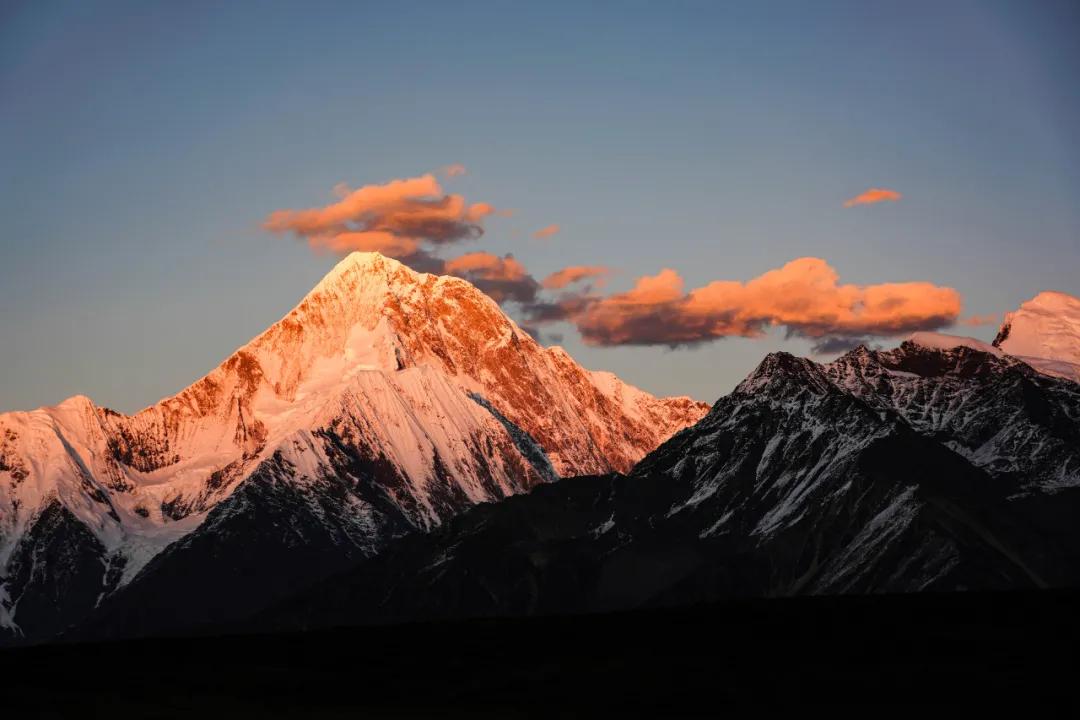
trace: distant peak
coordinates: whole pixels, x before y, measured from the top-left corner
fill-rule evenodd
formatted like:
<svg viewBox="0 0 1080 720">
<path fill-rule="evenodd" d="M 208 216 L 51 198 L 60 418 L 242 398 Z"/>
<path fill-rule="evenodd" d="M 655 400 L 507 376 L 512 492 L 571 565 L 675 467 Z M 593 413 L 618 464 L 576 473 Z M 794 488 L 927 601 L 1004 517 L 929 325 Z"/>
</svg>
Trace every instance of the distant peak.
<svg viewBox="0 0 1080 720">
<path fill-rule="evenodd" d="M 873 355 L 875 351 L 868 347 L 866 344 L 861 343 L 842 355 L 841 358 L 860 358 L 869 357 Z"/>
<path fill-rule="evenodd" d="M 1028 307 L 1041 307 L 1051 309 L 1068 309 L 1080 311 L 1080 298 L 1071 295 L 1060 291 L 1042 291 L 1028 301 L 1022 303 L 1021 308 Z"/>
<path fill-rule="evenodd" d="M 784 372 L 782 373 L 801 375 L 816 370 L 816 364 L 809 359 L 796 356 L 788 352 L 776 351 L 768 354 L 760 364 L 755 374 Z"/>
<path fill-rule="evenodd" d="M 779 383 L 786 384 L 793 380 L 800 384 L 819 390 L 826 388 L 828 383 L 817 364 L 806 358 L 799 357 L 783 351 L 770 352 L 751 374 L 736 387 L 735 392 L 754 393 Z"/>
<path fill-rule="evenodd" d="M 1021 304 L 1018 309 L 1006 314 L 994 343 L 1004 351 L 1014 356 L 1026 358 L 1038 358 L 1080 365 L 1080 298 L 1058 291 L 1043 291 Z"/>
</svg>

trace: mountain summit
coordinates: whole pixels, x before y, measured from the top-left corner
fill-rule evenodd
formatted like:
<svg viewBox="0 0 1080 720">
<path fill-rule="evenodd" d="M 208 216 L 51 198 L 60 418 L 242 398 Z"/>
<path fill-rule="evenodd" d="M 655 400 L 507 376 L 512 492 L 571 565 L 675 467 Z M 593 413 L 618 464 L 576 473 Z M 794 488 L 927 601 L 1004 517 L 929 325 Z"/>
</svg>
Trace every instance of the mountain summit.
<svg viewBox="0 0 1080 720">
<path fill-rule="evenodd" d="M 474 503 L 496 500 L 563 476 L 627 469 L 667 437 L 702 417 L 709 406 L 684 398 L 656 398 L 603 373 L 585 371 L 560 348 L 542 348 L 503 313 L 495 302 L 463 279 L 418 273 L 377 253 L 355 253 L 345 258 L 288 314 L 185 390 L 130 416 L 99 407 L 80 395 L 48 409 L 0 414 L 0 626 L 35 637 L 60 631 L 143 573 L 203 544 L 212 551 L 197 570 L 224 583 L 243 581 L 228 602 L 277 591 L 259 578 L 287 578 L 293 584 L 375 551 L 391 537 L 434 526 Z"/>
<path fill-rule="evenodd" d="M 221 367 L 177 397 L 200 409 L 226 401 L 253 415 L 254 428 L 236 427 L 237 439 L 261 430 L 282 413 L 292 415 L 348 385 L 358 374 L 368 371 L 395 372 L 417 367 L 432 367 L 469 393 L 479 395 L 540 443 L 560 476 L 627 470 L 641 457 L 679 429 L 698 420 L 708 406 L 685 398 L 657 398 L 623 383 L 609 373 L 591 373 L 578 366 L 561 347 L 543 348 L 506 316 L 493 300 L 463 279 L 415 272 L 397 261 L 373 252 L 347 255 L 287 316 L 235 353 Z"/>
</svg>

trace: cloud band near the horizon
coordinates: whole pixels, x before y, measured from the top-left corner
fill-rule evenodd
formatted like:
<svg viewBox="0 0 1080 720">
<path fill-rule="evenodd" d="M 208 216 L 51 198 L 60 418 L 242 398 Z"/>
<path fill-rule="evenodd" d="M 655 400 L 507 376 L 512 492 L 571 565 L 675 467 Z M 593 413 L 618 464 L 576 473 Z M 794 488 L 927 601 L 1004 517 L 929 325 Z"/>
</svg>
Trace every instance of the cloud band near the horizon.
<svg viewBox="0 0 1080 720">
<path fill-rule="evenodd" d="M 820 343 L 822 338 L 852 338 L 868 336 L 894 336 L 918 330 L 936 329 L 956 322 L 962 306 L 958 291 L 924 282 L 887 283 L 863 286 L 839 283 L 836 271 L 819 258 L 800 258 L 748 281 L 716 281 L 685 293 L 683 280 L 674 270 L 666 269 L 656 275 L 640 278 L 632 290 L 593 301 L 571 318 L 586 342 L 595 345 L 694 345 L 729 336 L 756 337 L 771 327 L 784 327 L 788 334 L 819 340 L 819 346 L 836 346 L 840 343 Z"/>
</svg>

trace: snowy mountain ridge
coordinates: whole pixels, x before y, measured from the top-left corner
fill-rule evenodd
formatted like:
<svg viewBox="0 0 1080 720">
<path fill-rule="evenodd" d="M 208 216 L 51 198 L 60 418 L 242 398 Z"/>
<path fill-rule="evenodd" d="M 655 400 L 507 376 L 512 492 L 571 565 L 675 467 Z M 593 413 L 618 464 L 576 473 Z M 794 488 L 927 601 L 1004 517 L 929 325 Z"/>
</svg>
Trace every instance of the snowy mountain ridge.
<svg viewBox="0 0 1080 720">
<path fill-rule="evenodd" d="M 1017 489 L 1036 486 L 1046 489 L 1080 486 L 1080 440 L 1076 430 L 1080 415 L 1080 385 L 1039 371 L 1024 361 L 974 339 L 919 332 L 893 350 L 876 350 L 860 347 L 821 367 L 832 384 L 880 411 L 895 413 L 915 430 L 938 441 L 992 475 L 1016 477 Z"/>
<path fill-rule="evenodd" d="M 430 533 L 406 538 L 328 582 L 306 589 L 265 617 L 269 630 L 288 630 L 452 618 L 606 612 L 648 607 L 663 608 L 732 598 L 891 593 L 995 591 L 1072 587 L 1080 580 L 1080 537 L 1074 520 L 1080 510 L 1080 384 L 1042 374 L 1027 364 L 979 340 L 920 333 L 890 351 L 858 347 L 827 365 L 781 352 L 771 353 L 700 421 L 650 452 L 627 477 L 613 474 L 539 486 L 527 494 L 475 508 Z M 113 633 L 142 631 L 123 622 L 134 601 L 106 628 Z"/>
</svg>

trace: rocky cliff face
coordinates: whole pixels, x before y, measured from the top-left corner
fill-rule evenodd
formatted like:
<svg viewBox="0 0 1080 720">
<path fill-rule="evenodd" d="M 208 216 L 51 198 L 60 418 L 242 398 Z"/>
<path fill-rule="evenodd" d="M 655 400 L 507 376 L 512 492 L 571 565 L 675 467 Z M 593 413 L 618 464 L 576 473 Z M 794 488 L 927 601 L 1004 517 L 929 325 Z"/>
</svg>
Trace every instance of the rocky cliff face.
<svg viewBox="0 0 1080 720">
<path fill-rule="evenodd" d="M 1027 363 L 989 346 L 977 347 L 963 339 L 918 334 L 892 351 L 873 351 L 860 347 L 822 368 L 831 382 L 879 411 L 896 413 L 917 432 L 944 445 L 995 477 L 1010 479 L 1019 492 L 1037 486 L 1046 490 L 1080 485 L 1080 385 L 1040 373 Z"/>
</svg>

